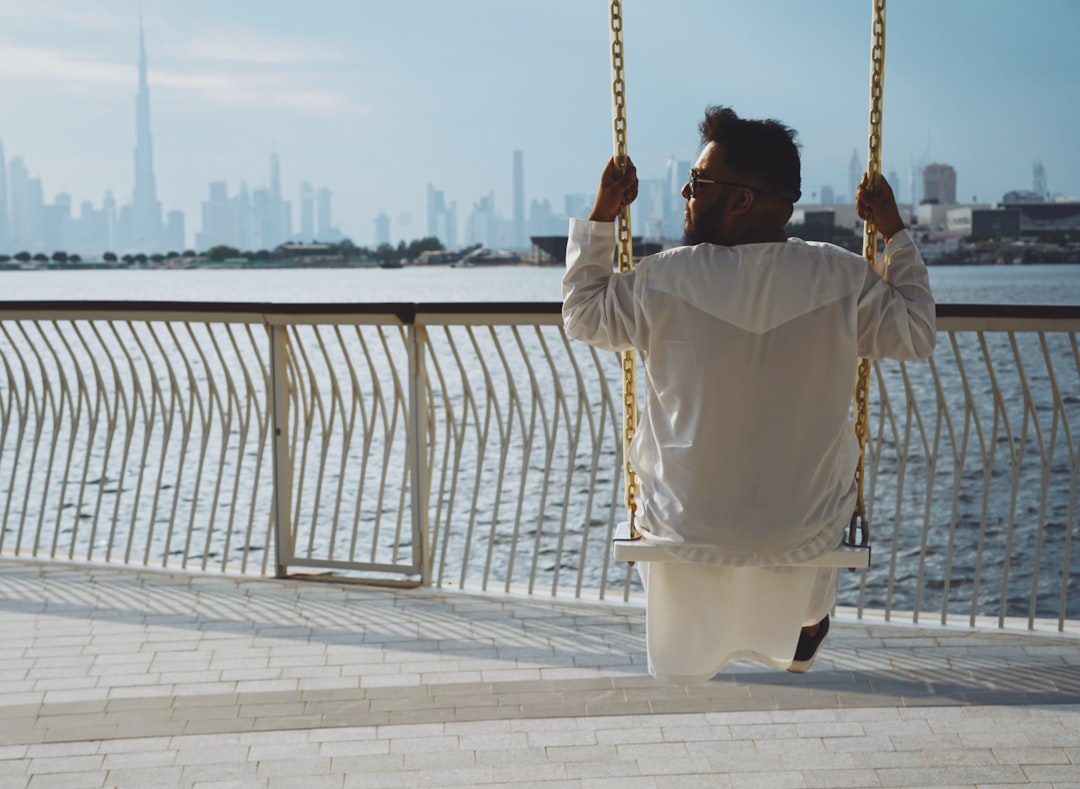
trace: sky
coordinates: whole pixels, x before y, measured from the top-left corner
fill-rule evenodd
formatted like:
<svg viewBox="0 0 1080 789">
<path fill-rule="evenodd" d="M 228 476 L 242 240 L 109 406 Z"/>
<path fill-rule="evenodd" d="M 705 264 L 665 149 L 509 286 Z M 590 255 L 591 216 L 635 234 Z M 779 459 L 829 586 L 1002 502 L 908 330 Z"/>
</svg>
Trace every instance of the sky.
<svg viewBox="0 0 1080 789">
<path fill-rule="evenodd" d="M 183 209 L 190 239 L 199 228 L 199 210 L 212 180 L 255 189 L 269 185 L 269 156 L 280 156 L 283 193 L 297 211 L 300 181 L 333 191 L 334 223 L 359 245 L 373 244 L 375 215 L 388 214 L 395 242 L 427 235 L 426 190 L 429 183 L 455 202 L 461 222 L 478 200 L 493 192 L 498 213 L 512 217 L 512 152 L 523 150 L 526 200 L 547 199 L 561 213 L 566 194 L 592 194 L 612 148 L 608 3 L 603 0 L 32 0 L 0 0 L 0 137 L 7 159 L 21 155 L 51 202 L 59 191 L 100 206 L 106 188 L 123 204 L 131 200 L 140 13 L 145 29 L 157 188 L 164 210 Z M 668 159 L 693 160 L 699 151 L 697 126 L 707 105 L 726 104 L 745 117 L 774 117 L 797 129 L 802 146 L 804 200 L 814 200 L 825 185 L 846 196 L 851 155 L 867 160 L 871 0 L 623 0 L 628 148 L 642 178 L 659 178 Z M 910 199 L 907 178 L 913 164 L 943 161 L 957 168 L 958 199 L 992 202 L 1011 189 L 1031 189 L 1033 162 L 1042 161 L 1050 192 L 1080 197 L 1080 54 L 1075 42 L 1080 20 L 1078 0 L 894 0 L 888 5 L 882 171 L 900 173 L 899 198 Z"/>
</svg>

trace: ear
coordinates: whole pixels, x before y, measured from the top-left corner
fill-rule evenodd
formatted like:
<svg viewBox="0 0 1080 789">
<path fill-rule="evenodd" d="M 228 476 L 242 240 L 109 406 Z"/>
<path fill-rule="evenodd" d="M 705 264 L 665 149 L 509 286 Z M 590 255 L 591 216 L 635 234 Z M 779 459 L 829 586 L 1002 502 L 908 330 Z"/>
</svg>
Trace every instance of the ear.
<svg viewBox="0 0 1080 789">
<path fill-rule="evenodd" d="M 746 214 L 753 208 L 755 201 L 756 195 L 751 189 L 743 188 L 739 188 L 732 204 L 730 212 L 736 215 Z"/>
</svg>

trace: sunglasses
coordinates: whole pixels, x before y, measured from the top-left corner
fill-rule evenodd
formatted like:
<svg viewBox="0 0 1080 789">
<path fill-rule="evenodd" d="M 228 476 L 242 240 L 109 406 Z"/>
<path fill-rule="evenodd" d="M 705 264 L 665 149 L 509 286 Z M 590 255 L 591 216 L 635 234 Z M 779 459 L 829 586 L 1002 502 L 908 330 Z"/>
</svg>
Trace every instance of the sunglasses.
<svg viewBox="0 0 1080 789">
<path fill-rule="evenodd" d="M 694 198 L 697 193 L 698 184 L 723 185 L 727 185 L 746 188 L 756 193 L 764 191 L 750 185 L 739 182 L 717 180 L 704 177 L 692 168 L 689 173 L 689 179 L 687 183 L 689 197 Z"/>
</svg>

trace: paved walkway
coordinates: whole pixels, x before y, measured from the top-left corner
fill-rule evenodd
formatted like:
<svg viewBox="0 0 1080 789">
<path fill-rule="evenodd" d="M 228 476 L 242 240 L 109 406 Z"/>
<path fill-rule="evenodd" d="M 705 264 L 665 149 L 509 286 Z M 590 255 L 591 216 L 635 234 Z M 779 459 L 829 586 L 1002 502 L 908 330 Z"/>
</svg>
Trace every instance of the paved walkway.
<svg viewBox="0 0 1080 789">
<path fill-rule="evenodd" d="M 704 687 L 680 688 L 654 682 L 644 670 L 643 612 L 635 607 L 304 582 L 0 561 L 0 787 L 421 787 L 522 785 L 544 787 L 842 787 L 1005 786 L 1080 787 L 1080 634 L 1037 634 L 862 622 L 840 615 L 812 672 L 799 676 L 738 664 Z"/>
</svg>

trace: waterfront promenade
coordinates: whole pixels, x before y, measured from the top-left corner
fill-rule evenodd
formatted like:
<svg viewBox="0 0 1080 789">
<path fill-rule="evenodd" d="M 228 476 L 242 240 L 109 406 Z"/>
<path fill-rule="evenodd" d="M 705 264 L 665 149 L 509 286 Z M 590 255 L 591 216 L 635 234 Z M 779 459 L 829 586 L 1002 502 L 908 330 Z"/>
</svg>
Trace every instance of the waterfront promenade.
<svg viewBox="0 0 1080 789">
<path fill-rule="evenodd" d="M 739 663 L 707 685 L 686 689 L 654 682 L 645 669 L 643 611 L 636 606 L 367 587 L 338 582 L 283 580 L 3 560 L 0 569 L 0 787 L 233 787 L 492 786 L 591 787 L 838 787 L 1005 786 L 1080 787 L 1080 634 L 860 622 L 841 612 L 823 654 L 807 676 L 770 672 Z"/>
</svg>

